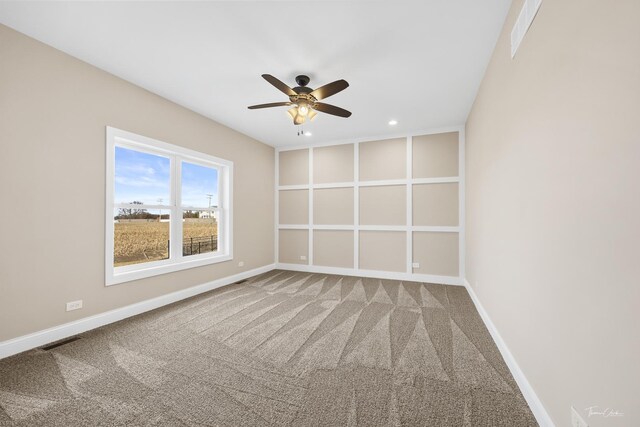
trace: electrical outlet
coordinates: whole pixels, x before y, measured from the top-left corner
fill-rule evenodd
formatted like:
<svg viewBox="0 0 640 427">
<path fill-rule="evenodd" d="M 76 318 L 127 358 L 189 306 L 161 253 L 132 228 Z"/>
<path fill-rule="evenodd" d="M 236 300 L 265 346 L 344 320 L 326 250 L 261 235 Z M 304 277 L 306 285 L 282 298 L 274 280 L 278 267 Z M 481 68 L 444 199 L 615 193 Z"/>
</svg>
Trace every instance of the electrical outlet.
<svg viewBox="0 0 640 427">
<path fill-rule="evenodd" d="M 416 262 L 412 263 L 412 268 L 420 268 L 420 264 L 419 262 Z"/>
<path fill-rule="evenodd" d="M 243 267 L 245 265 L 244 261 L 240 261 L 238 264 L 239 267 Z"/>
<path fill-rule="evenodd" d="M 71 311 L 75 310 L 80 309 L 83 307 L 83 301 L 81 300 L 76 300 L 78 301 L 74 301 L 66 303 L 66 311 Z"/>
<path fill-rule="evenodd" d="M 305 255 L 301 255 L 300 258 L 302 260 L 307 260 L 307 257 Z"/>
<path fill-rule="evenodd" d="M 589 427 L 587 423 L 573 406 L 571 406 L 571 426 L 574 427 Z"/>
</svg>

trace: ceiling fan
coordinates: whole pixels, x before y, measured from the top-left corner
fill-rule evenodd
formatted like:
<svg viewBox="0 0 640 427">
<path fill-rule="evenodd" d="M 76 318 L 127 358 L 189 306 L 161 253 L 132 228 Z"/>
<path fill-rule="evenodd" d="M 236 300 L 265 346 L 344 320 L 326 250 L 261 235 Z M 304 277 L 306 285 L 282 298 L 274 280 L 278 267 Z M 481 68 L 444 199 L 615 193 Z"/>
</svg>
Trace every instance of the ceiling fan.
<svg viewBox="0 0 640 427">
<path fill-rule="evenodd" d="M 318 88 L 314 90 L 306 86 L 311 79 L 305 75 L 300 75 L 295 78 L 298 87 L 292 88 L 273 76 L 268 74 L 263 74 L 262 77 L 278 89 L 289 97 L 289 102 L 279 102 L 249 106 L 248 109 L 257 109 L 284 106 L 294 106 L 287 111 L 293 119 L 294 125 L 300 125 L 304 123 L 306 119 L 313 120 L 317 111 L 341 117 L 348 118 L 352 113 L 344 109 L 329 104 L 318 102 L 323 99 L 333 95 L 345 89 L 349 86 L 348 82 L 344 80 L 338 80 Z"/>
</svg>

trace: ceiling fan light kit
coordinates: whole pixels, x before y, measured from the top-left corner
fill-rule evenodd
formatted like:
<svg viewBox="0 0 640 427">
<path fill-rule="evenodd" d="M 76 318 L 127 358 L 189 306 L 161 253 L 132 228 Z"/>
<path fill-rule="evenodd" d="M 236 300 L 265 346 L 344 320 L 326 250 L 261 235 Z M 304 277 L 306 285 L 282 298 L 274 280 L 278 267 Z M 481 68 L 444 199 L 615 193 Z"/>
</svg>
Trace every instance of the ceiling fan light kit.
<svg viewBox="0 0 640 427">
<path fill-rule="evenodd" d="M 318 111 L 340 117 L 347 118 L 351 116 L 351 112 L 329 104 L 318 102 L 321 100 L 337 93 L 347 88 L 350 85 L 344 80 L 338 80 L 323 86 L 314 90 L 307 86 L 310 80 L 308 76 L 304 75 L 300 75 L 295 78 L 298 87 L 292 88 L 276 78 L 268 74 L 263 74 L 262 77 L 278 89 L 289 97 L 289 102 L 280 102 L 250 106 L 249 109 L 257 109 L 284 106 L 294 106 L 287 111 L 293 120 L 294 125 L 301 125 L 308 120 L 313 120 L 317 114 Z"/>
</svg>

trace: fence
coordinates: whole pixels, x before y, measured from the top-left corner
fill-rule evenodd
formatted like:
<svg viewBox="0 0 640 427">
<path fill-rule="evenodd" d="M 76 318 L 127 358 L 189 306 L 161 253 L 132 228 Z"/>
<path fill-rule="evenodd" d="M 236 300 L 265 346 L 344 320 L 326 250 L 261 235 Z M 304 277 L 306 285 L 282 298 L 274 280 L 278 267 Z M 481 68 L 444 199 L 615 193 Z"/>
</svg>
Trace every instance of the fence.
<svg viewBox="0 0 640 427">
<path fill-rule="evenodd" d="M 217 236 L 211 235 L 212 236 L 196 237 L 188 238 L 184 239 L 183 244 L 183 256 L 193 255 L 203 253 L 211 252 L 217 250 Z"/>
</svg>

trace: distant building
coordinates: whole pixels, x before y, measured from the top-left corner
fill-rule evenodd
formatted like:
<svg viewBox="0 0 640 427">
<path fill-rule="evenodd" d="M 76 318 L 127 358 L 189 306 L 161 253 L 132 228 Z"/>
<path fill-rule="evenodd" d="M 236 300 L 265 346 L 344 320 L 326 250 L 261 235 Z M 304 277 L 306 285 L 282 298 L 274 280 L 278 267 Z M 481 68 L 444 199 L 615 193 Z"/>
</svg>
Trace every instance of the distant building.
<svg viewBox="0 0 640 427">
<path fill-rule="evenodd" d="M 213 211 L 200 211 L 200 213 L 199 218 L 203 219 L 207 219 L 214 218 L 217 220 L 218 220 L 218 212 L 215 210 L 211 210 Z"/>
</svg>

